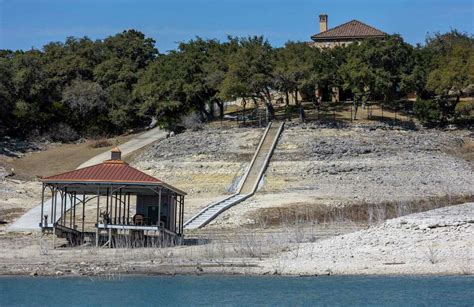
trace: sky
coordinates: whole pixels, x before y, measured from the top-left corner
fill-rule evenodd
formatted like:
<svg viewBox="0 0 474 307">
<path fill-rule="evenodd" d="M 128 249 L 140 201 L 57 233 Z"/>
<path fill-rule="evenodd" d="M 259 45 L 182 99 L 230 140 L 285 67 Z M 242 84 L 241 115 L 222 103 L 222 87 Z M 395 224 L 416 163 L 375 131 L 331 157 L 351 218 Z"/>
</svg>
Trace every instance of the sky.
<svg viewBox="0 0 474 307">
<path fill-rule="evenodd" d="M 406 41 L 412 44 L 423 43 L 428 33 L 445 32 L 455 29 L 474 34 L 474 0 L 315 0 L 311 1 L 297 0 L 172 0 L 0 0 L 0 49 L 25 50 L 33 48 L 39 49 L 50 41 L 64 41 L 68 36 L 81 37 L 86 36 L 92 39 L 101 39 L 132 28 L 143 32 L 146 36 L 155 39 L 157 48 L 162 52 L 175 49 L 179 41 L 186 41 L 197 36 L 225 40 L 228 35 L 237 36 L 264 35 L 275 46 L 282 46 L 287 41 L 310 41 L 310 36 L 319 32 L 319 14 L 323 13 L 328 14 L 329 28 L 354 19 L 359 20 L 390 34 L 395 33 L 401 34 Z"/>
</svg>

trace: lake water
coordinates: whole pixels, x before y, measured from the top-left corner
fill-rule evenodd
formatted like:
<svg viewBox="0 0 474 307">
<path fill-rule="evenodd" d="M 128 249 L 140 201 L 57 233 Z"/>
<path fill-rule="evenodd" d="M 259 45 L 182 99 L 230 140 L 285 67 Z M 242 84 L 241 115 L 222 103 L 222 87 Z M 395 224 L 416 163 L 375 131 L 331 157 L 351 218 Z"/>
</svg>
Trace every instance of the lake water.
<svg viewBox="0 0 474 307">
<path fill-rule="evenodd" d="M 365 306 L 370 305 L 385 306 L 474 306 L 474 276 L 406 277 L 360 277 L 356 276 L 342 277 L 329 276 L 323 277 L 279 277 L 275 276 L 261 277 L 235 276 L 166 276 L 154 277 L 126 276 L 128 277 L 104 278 L 72 277 L 62 278 L 0 277 L 0 306 L 126 306 L 173 305 L 190 306 L 203 305 L 210 306 L 296 305 L 303 306 L 326 305 Z"/>
</svg>

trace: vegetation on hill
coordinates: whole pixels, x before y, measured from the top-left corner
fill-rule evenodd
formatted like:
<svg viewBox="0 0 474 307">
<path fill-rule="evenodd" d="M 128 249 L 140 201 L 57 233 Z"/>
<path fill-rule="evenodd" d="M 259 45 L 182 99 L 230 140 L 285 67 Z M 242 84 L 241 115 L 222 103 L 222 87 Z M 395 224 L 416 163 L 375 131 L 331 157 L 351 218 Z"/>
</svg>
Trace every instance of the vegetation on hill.
<svg viewBox="0 0 474 307">
<path fill-rule="evenodd" d="M 412 47 L 396 34 L 384 40 L 371 40 L 341 48 L 322 50 L 297 42 L 288 42 L 283 48 L 274 48 L 263 37 L 229 38 L 224 42 L 199 38 L 180 43 L 177 49 L 161 55 L 156 48 L 154 40 L 135 30 L 128 30 L 102 40 L 93 41 L 88 38 L 67 38 L 65 42 L 51 42 L 40 50 L 16 51 L 0 50 L 0 135 L 27 137 L 46 134 L 59 141 L 70 141 L 82 136 L 94 136 L 121 133 L 129 129 L 146 126 L 154 117 L 165 128 L 174 129 L 187 114 L 196 113 L 205 121 L 214 118 L 213 106 L 217 104 L 223 117 L 224 101 L 240 98 L 266 105 L 268 118 L 274 117 L 272 102 L 274 90 L 280 92 L 288 103 L 289 95 L 299 92 L 305 100 L 316 101 L 316 89 L 331 91 L 334 86 L 351 92 L 356 110 L 359 102 L 370 100 L 393 101 L 395 93 L 399 96 L 415 91 L 422 100 L 414 104 L 416 113 L 423 122 L 432 125 L 442 125 L 454 119 L 472 120 L 473 103 L 459 102 L 464 89 L 474 82 L 474 40 L 471 36 L 454 31 L 429 37 L 425 46 Z"/>
</svg>

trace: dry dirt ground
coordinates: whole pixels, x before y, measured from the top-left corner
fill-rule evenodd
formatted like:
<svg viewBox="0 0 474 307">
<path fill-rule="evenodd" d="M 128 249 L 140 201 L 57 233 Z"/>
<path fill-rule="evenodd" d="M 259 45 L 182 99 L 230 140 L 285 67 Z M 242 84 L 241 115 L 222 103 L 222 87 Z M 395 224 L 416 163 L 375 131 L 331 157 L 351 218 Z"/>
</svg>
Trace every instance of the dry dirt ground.
<svg viewBox="0 0 474 307">
<path fill-rule="evenodd" d="M 269 274 L 302 275 L 407 274 L 473 274 L 474 248 L 474 202 L 424 212 L 386 221 L 385 223 L 362 230 L 322 239 L 317 237 L 321 230 L 322 225 L 317 225 L 313 229 L 293 227 L 279 233 L 270 233 L 259 229 L 248 232 L 235 232 L 227 239 L 215 239 L 210 242 L 190 246 L 135 248 L 97 248 L 86 246 L 72 248 L 62 247 L 52 250 L 51 245 L 52 237 L 33 234 L 18 236 L 14 234 L 3 234 L 0 243 L 0 274 L 45 275 L 87 275 L 106 280 L 120 280 L 122 274 L 175 274 L 179 273 L 194 274 Z M 303 235 L 311 233 L 317 236 L 308 239 Z"/>
<path fill-rule="evenodd" d="M 250 162 L 263 133 L 264 128 L 230 128 L 224 129 L 216 128 L 187 132 L 161 141 L 151 146 L 144 152 L 132 161 L 132 165 L 158 178 L 187 192 L 185 217 L 189 218 L 207 204 L 234 192 L 241 177 L 244 173 Z"/>
<path fill-rule="evenodd" d="M 51 143 L 39 147 L 43 150 L 28 152 L 17 152 L 12 155 L 20 156 L 20 158 L 10 157 L 6 155 L 2 155 L 0 149 L 0 165 L 9 170 L 14 169 L 14 174 L 13 178 L 24 180 L 33 180 L 40 176 L 48 176 L 67 171 L 77 168 L 80 164 L 93 157 L 133 138 L 134 134 L 130 134 L 111 139 L 106 139 L 100 140 L 105 143 L 98 148 L 93 145 L 99 141 L 90 140 L 75 144 L 65 144 Z"/>
<path fill-rule="evenodd" d="M 304 243 L 300 245 L 296 245 L 288 252 L 277 255 L 267 260 L 265 266 L 269 270 L 278 270 L 278 273 L 296 275 L 300 274 L 309 275 L 334 274 L 338 275 L 373 274 L 474 274 L 474 202 L 461 205 L 446 207 L 389 220 L 379 226 L 371 227 L 365 230 L 335 237 L 315 243 Z"/>
<path fill-rule="evenodd" d="M 300 250 L 293 243 L 314 242 L 332 235 L 357 231 L 369 224 L 377 224 L 388 218 L 472 200 L 474 192 L 473 138 L 469 131 L 407 130 L 386 125 L 372 124 L 332 127 L 315 124 L 288 124 L 285 129 L 257 194 L 248 200 L 228 210 L 197 235 L 215 236 L 225 233 L 210 244 L 166 249 L 132 250 L 124 249 L 103 251 L 87 247 L 72 249 L 51 250 L 49 237 L 42 238 L 35 234 L 4 233 L 5 225 L 0 225 L 0 271 L 23 274 L 43 270 L 45 274 L 65 273 L 92 274 L 107 272 L 159 272 L 164 273 L 212 271 L 234 273 L 286 273 L 279 267 L 289 258 L 275 258 L 272 265 L 260 264 L 261 260 L 291 250 Z M 251 159 L 264 129 L 215 127 L 200 131 L 188 132 L 155 143 L 133 157 L 132 165 L 188 192 L 186 199 L 186 219 L 208 204 L 233 192 Z M 40 189 L 39 182 L 17 181 L 2 177 L 0 185 L 0 220 L 9 222 L 38 202 Z M 338 266 L 307 270 L 318 273 Z M 460 243 L 466 239 L 464 229 L 472 229 L 464 226 Z M 412 236 L 413 232 L 407 232 L 403 235 Z M 294 268 L 287 273 L 298 273 Z"/>
<path fill-rule="evenodd" d="M 211 228 L 231 227 L 264 223 L 269 224 L 278 224 L 283 219 L 326 220 L 347 218 L 360 221 L 373 222 L 417 211 L 421 204 L 425 210 L 450 203 L 458 203 L 472 200 L 474 195 L 474 163 L 472 157 L 473 140 L 469 131 L 453 131 L 425 130 L 417 131 L 368 126 L 334 129 L 322 128 L 312 124 L 306 125 L 287 125 L 274 154 L 258 193 L 247 201 L 227 211 L 210 224 Z M 332 211 L 332 216 L 325 216 L 324 212 Z"/>
</svg>

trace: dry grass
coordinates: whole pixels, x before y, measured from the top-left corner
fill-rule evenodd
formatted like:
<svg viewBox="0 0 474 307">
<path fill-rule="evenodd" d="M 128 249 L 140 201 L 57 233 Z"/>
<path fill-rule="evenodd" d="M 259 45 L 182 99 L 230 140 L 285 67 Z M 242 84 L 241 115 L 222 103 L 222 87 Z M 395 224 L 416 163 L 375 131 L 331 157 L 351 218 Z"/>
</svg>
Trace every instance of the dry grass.
<svg viewBox="0 0 474 307">
<path fill-rule="evenodd" d="M 430 197 L 419 200 L 407 202 L 390 202 L 377 204 L 365 203 L 348 204 L 344 206 L 338 207 L 315 204 L 300 203 L 278 207 L 263 208 L 249 213 L 249 218 L 257 221 L 257 225 L 278 226 L 290 223 L 296 224 L 301 222 L 310 223 L 324 223 L 345 222 L 349 221 L 373 224 L 382 222 L 387 219 L 394 218 L 413 213 L 421 212 L 446 206 L 454 205 L 474 201 L 474 195 L 468 195 L 452 196 L 449 195 L 441 197 Z"/>
<path fill-rule="evenodd" d="M 447 153 L 452 154 L 461 158 L 469 162 L 474 163 L 474 139 L 470 138 L 464 138 L 463 140 L 463 144 L 459 147 L 458 148 L 454 148 Z"/>
<path fill-rule="evenodd" d="M 88 141 L 90 147 L 94 148 L 98 148 L 109 147 L 113 145 L 116 145 L 113 141 L 104 137 L 100 137 L 102 138 L 93 139 Z"/>
<path fill-rule="evenodd" d="M 35 152 L 18 159 L 11 159 L 5 162 L 7 169 L 12 168 L 15 170 L 15 179 L 28 180 L 34 179 L 38 176 L 47 176 L 63 172 L 77 168 L 83 162 L 105 151 L 109 150 L 113 146 L 101 147 L 92 147 L 88 142 L 77 144 L 62 144 L 51 146 L 46 151 Z M 131 139 L 135 135 L 121 136 L 109 141 L 112 144 L 118 144 L 123 143 Z"/>
</svg>

